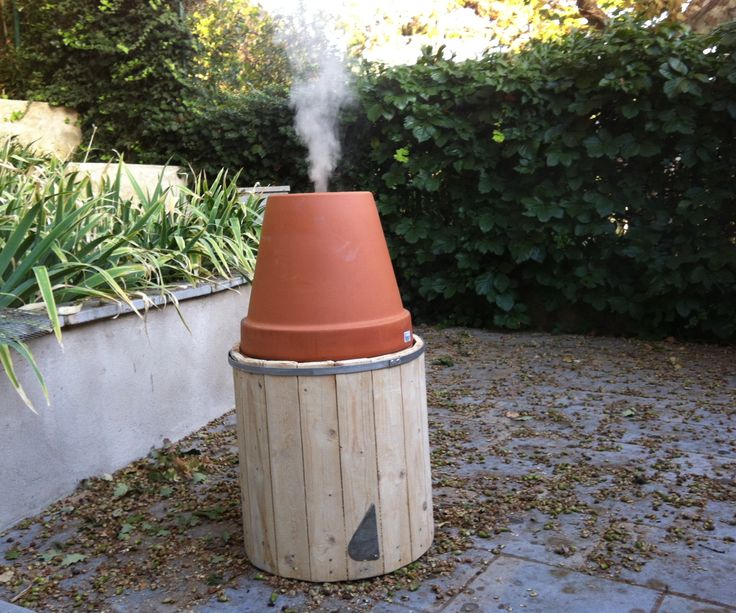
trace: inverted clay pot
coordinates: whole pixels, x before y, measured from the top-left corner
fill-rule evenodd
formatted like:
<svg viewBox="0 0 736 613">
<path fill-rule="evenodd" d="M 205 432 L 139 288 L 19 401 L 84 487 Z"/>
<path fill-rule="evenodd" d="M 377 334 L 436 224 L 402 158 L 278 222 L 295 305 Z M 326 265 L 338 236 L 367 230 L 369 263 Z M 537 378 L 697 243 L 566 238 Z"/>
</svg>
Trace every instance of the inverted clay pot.
<svg viewBox="0 0 736 613">
<path fill-rule="evenodd" d="M 241 324 L 240 352 L 246 356 L 271 360 L 312 361 L 353 359 L 377 356 L 400 351 L 413 345 L 410 313 L 403 307 L 375 203 L 370 192 L 328 192 L 270 196 L 267 203 L 248 314 Z"/>
</svg>

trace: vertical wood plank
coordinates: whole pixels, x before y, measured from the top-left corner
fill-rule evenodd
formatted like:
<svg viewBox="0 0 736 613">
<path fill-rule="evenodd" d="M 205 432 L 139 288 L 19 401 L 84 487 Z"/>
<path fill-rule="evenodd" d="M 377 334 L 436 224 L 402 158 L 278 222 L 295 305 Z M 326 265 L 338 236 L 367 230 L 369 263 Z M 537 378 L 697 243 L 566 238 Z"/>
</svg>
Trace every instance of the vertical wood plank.
<svg viewBox="0 0 736 613">
<path fill-rule="evenodd" d="M 390 572 L 412 561 L 408 499 L 406 456 L 404 446 L 404 431 L 402 397 L 402 386 L 400 367 L 372 371 L 373 384 L 378 475 L 383 552 L 385 572 Z"/>
<path fill-rule="evenodd" d="M 340 446 L 335 376 L 319 376 L 315 377 L 299 377 L 299 394 L 303 447 L 307 518 L 310 552 L 311 581 L 326 581 L 345 580 L 347 571 L 347 542 L 343 512 L 342 479 L 340 467 Z"/>
<path fill-rule="evenodd" d="M 257 566 L 271 572 L 277 572 L 277 557 L 273 507 L 267 415 L 264 376 L 239 372 L 243 386 L 244 428 L 244 446 L 245 464 L 247 468 L 247 489 L 249 498 L 250 530 L 252 549 L 251 561 Z"/>
<path fill-rule="evenodd" d="M 429 452 L 423 355 L 421 357 L 401 366 L 401 380 L 404 409 L 404 425 L 411 533 L 412 559 L 416 559 L 429 548 L 433 535 L 430 459 Z"/>
<path fill-rule="evenodd" d="M 252 544 L 252 533 L 250 503 L 250 498 L 248 490 L 248 470 L 246 462 L 245 441 L 245 414 L 247 410 L 246 403 L 246 383 L 245 379 L 247 375 L 233 368 L 235 400 L 236 406 L 236 431 L 238 447 L 239 469 L 239 478 L 244 547 L 247 557 L 252 560 L 254 556 Z"/>
<path fill-rule="evenodd" d="M 425 519 L 427 523 L 428 537 L 429 541 L 427 548 L 430 546 L 434 538 L 434 529 L 432 487 L 431 458 L 431 450 L 429 438 L 428 406 L 427 399 L 426 381 L 425 354 L 422 354 L 417 360 L 417 371 L 419 378 L 420 421 L 423 435 L 422 438 L 423 449 L 422 453 L 425 459 L 425 469 L 423 470 L 424 484 L 424 491 L 427 497 L 428 508 L 426 511 Z"/>
<path fill-rule="evenodd" d="M 265 393 L 268 409 L 267 414 L 273 500 L 274 523 L 276 535 L 278 575 L 295 578 L 310 576 L 309 546 L 305 499 L 304 472 L 298 387 L 297 377 L 265 376 Z"/>
<path fill-rule="evenodd" d="M 349 543 L 374 504 L 378 510 L 379 505 L 372 384 L 372 377 L 370 372 L 353 373 L 337 376 L 338 419 L 341 451 L 341 465 L 346 536 Z M 356 560 L 348 556 L 348 578 L 354 579 L 382 574 L 384 568 L 381 550 L 377 560 Z M 380 518 L 378 518 L 378 543 L 381 543 L 381 533 Z"/>
</svg>

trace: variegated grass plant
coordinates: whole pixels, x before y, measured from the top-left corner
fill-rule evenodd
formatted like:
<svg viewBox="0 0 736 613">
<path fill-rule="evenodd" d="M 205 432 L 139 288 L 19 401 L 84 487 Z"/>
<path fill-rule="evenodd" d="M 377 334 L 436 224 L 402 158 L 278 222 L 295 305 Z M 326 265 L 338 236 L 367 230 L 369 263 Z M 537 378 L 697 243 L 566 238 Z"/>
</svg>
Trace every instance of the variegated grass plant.
<svg viewBox="0 0 736 613">
<path fill-rule="evenodd" d="M 0 146 L 0 359 L 7 377 L 28 406 L 34 409 L 18 378 L 13 363 L 13 351 L 27 360 L 36 374 L 48 402 L 48 393 L 41 373 L 26 342 L 28 329 L 53 331 L 61 343 L 60 310 L 88 299 L 125 303 L 138 313 L 132 301 L 138 297 L 146 302 L 153 293 L 165 294 L 177 306 L 172 290 L 183 284 L 197 284 L 220 277 L 251 276 L 254 266 L 262 213 L 259 199 L 254 196 L 241 203 L 237 187 L 237 177 L 222 171 L 212 180 L 197 174 L 191 187 L 180 188 L 172 207 L 172 195 L 159 183 L 151 193 L 144 191 L 120 160 L 116 176 L 96 186 L 88 176 L 74 171 L 68 163 L 38 157 L 10 141 Z M 134 189 L 136 198 L 121 197 L 123 172 Z M 40 308 L 49 317 L 33 320 L 15 309 L 32 310 Z M 27 331 L 19 337 L 18 326 Z"/>
</svg>

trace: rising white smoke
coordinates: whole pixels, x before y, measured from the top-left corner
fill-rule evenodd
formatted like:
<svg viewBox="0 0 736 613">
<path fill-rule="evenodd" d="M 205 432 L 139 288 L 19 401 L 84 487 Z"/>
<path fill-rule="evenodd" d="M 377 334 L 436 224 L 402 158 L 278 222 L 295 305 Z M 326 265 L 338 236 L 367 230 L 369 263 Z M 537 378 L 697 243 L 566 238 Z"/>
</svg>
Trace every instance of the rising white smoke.
<svg viewBox="0 0 736 613">
<path fill-rule="evenodd" d="M 295 131 L 308 150 L 309 175 L 317 192 L 327 191 L 329 179 L 339 160 L 341 147 L 338 132 L 338 116 L 340 109 L 348 104 L 353 98 L 350 74 L 346 66 L 345 35 L 338 25 L 336 16 L 300 3 L 293 9 L 280 15 L 280 40 L 287 52 L 292 72 L 293 82 L 290 94 L 290 102 L 295 111 Z"/>
<path fill-rule="evenodd" d="M 317 192 L 327 191 L 329 178 L 336 166 L 340 156 L 340 143 L 338 135 L 338 111 L 351 99 L 351 93 L 348 83 L 348 76 L 343 63 L 334 57 L 326 56 L 321 62 L 313 76 L 305 80 L 295 80 L 290 93 L 290 101 L 295 110 L 295 130 L 308 149 L 309 175 Z"/>
</svg>

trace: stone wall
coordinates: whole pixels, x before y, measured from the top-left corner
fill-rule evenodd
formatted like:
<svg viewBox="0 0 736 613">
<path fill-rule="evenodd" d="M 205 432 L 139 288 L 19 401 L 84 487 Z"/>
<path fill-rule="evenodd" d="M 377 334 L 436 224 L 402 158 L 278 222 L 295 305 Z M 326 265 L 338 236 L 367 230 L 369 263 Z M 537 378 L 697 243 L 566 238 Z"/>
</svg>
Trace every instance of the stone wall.
<svg viewBox="0 0 736 613">
<path fill-rule="evenodd" d="M 82 134 L 78 124 L 78 115 L 74 110 L 63 107 L 53 107 L 44 102 L 32 102 L 20 100 L 8 100 L 0 99 L 0 140 L 9 137 L 16 137 L 21 144 L 32 147 L 39 153 L 53 155 L 61 159 L 69 159 L 82 140 Z"/>
</svg>

